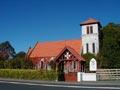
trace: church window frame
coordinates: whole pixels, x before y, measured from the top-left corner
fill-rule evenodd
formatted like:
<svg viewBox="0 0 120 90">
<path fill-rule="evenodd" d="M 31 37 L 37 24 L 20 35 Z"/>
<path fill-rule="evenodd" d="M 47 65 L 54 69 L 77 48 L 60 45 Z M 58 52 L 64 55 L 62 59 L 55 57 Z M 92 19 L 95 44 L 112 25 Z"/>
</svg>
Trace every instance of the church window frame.
<svg viewBox="0 0 120 90">
<path fill-rule="evenodd" d="M 76 60 L 75 62 L 74 60 L 73 65 L 74 71 L 76 68 Z"/>
<path fill-rule="evenodd" d="M 93 26 L 90 26 L 90 32 L 92 35 L 93 31 Z"/>
<path fill-rule="evenodd" d="M 92 43 L 93 53 L 95 53 L 95 43 Z"/>
<path fill-rule="evenodd" d="M 74 72 L 77 68 L 77 61 L 72 61 L 71 64 L 72 69 L 71 67 L 72 71 L 71 69 L 70 72 Z"/>
<path fill-rule="evenodd" d="M 74 66 L 73 67 L 75 71 L 77 68 L 77 61 L 74 61 Z"/>
<path fill-rule="evenodd" d="M 86 51 L 88 54 L 89 50 L 89 45 L 90 44 L 86 43 Z"/>
<path fill-rule="evenodd" d="M 89 34 L 89 26 L 87 26 L 87 34 Z"/>
</svg>

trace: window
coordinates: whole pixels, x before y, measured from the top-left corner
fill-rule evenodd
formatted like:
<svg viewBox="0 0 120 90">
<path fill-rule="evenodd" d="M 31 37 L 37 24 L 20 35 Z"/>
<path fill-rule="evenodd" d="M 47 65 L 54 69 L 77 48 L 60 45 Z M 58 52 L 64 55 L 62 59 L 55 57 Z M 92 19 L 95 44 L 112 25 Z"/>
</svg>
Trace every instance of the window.
<svg viewBox="0 0 120 90">
<path fill-rule="evenodd" d="M 71 64 L 71 70 L 69 71 L 74 72 L 76 70 L 77 66 L 77 61 L 72 61 Z"/>
<path fill-rule="evenodd" d="M 74 69 L 76 69 L 76 64 L 77 64 L 75 60 L 74 62 Z"/>
<path fill-rule="evenodd" d="M 90 32 L 92 35 L 93 31 L 93 26 L 90 26 Z"/>
<path fill-rule="evenodd" d="M 87 27 L 87 32 L 85 33 L 89 34 L 92 34 L 93 32 L 93 26 L 87 26 L 86 29 Z"/>
<path fill-rule="evenodd" d="M 87 26 L 87 34 L 89 34 L 89 26 Z"/>
<path fill-rule="evenodd" d="M 89 44 L 87 42 L 86 46 L 87 54 L 89 50 Z"/>
<path fill-rule="evenodd" d="M 93 49 L 93 53 L 95 53 L 95 43 L 92 44 Z"/>
</svg>

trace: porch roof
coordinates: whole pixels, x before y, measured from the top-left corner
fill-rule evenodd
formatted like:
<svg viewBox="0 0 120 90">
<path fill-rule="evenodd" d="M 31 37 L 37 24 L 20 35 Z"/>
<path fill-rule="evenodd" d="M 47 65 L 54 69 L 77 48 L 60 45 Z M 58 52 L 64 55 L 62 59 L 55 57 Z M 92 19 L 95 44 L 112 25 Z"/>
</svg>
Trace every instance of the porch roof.
<svg viewBox="0 0 120 90">
<path fill-rule="evenodd" d="M 69 46 L 65 46 L 62 50 L 58 55 L 57 57 L 56 55 L 55 61 L 63 54 L 66 49 L 70 51 L 79 61 L 85 61 L 85 59 L 77 52 L 72 48 Z"/>
</svg>

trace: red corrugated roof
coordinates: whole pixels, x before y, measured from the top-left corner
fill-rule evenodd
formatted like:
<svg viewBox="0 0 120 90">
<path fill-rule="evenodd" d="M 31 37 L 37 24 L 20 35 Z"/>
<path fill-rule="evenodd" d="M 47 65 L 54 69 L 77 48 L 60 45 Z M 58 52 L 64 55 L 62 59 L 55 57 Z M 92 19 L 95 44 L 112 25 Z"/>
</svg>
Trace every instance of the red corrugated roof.
<svg viewBox="0 0 120 90">
<path fill-rule="evenodd" d="M 65 46 L 69 46 L 75 50 L 76 52 L 80 54 L 81 49 L 82 45 L 81 39 L 77 39 L 79 40 L 67 40 L 61 41 L 47 42 L 38 42 L 32 50 L 30 50 L 29 55 L 30 58 L 41 57 L 51 57 L 55 56 L 56 57 L 61 51 Z"/>
</svg>

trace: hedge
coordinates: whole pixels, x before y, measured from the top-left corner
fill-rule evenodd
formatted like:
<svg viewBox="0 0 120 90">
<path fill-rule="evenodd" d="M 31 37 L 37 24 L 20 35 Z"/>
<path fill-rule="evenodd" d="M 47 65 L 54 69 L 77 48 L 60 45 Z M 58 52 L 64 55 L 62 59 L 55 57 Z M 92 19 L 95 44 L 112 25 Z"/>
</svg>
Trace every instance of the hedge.
<svg viewBox="0 0 120 90">
<path fill-rule="evenodd" d="M 34 80 L 48 80 L 53 81 L 57 79 L 57 75 L 56 71 L 51 70 L 51 71 L 42 70 L 38 70 L 24 69 L 0 69 L 0 78 L 8 78 L 19 79 Z"/>
</svg>

